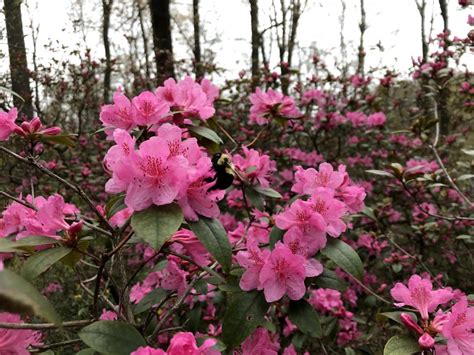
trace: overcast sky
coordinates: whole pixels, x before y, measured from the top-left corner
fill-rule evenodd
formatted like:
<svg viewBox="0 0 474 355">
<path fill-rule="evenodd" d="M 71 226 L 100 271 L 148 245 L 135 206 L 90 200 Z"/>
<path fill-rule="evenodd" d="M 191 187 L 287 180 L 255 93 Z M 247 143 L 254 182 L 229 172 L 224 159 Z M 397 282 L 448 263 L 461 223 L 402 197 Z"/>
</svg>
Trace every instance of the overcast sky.
<svg viewBox="0 0 474 355">
<path fill-rule="evenodd" d="M 405 72 L 409 69 L 412 57 L 417 57 L 421 54 L 420 21 L 414 0 L 365 0 L 368 29 L 366 33 L 367 68 L 384 65 Z M 242 69 L 248 68 L 250 52 L 250 18 L 248 0 L 201 0 L 201 22 L 210 38 L 217 36 L 221 40 L 211 48 L 217 53 L 217 63 L 229 71 L 226 76 L 234 76 Z M 329 64 L 334 61 L 334 56 L 340 58 L 340 26 L 341 4 L 340 0 L 309 0 L 309 6 L 302 16 L 298 32 L 298 43 L 300 48 L 306 49 L 315 48 L 328 54 L 326 60 Z M 82 34 L 72 32 L 70 0 L 28 0 L 30 7 L 29 13 L 24 11 L 24 25 L 27 26 L 32 16 L 34 21 L 40 24 L 38 44 L 40 49 L 50 38 L 69 45 L 81 40 Z M 349 59 L 355 59 L 355 48 L 359 40 L 358 22 L 360 18 L 359 0 L 345 0 L 347 8 L 345 17 L 344 34 L 349 45 Z M 468 14 L 474 15 L 473 7 L 464 10 L 459 7 L 456 0 L 449 0 L 449 10 L 450 28 L 455 35 L 466 36 L 470 28 L 467 23 Z M 427 0 L 427 31 L 430 31 L 432 14 L 434 16 L 433 35 L 441 31 L 442 23 L 438 7 L 438 0 Z M 100 29 L 87 33 L 87 43 L 93 50 L 93 55 L 103 56 Z M 101 2 L 94 0 L 84 0 L 86 17 L 99 25 L 101 14 L 100 7 L 94 10 L 90 4 Z M 185 16 L 191 12 L 192 0 L 176 0 L 172 6 L 172 12 Z M 260 0 L 260 25 L 262 29 L 269 25 L 268 17 L 271 7 L 271 0 Z M 175 55 L 179 58 L 190 58 L 189 50 L 180 37 L 179 33 L 175 30 Z M 122 33 L 114 33 L 112 40 L 116 45 L 125 44 Z M 464 62 L 474 67 L 474 54 L 470 53 Z M 51 55 L 43 50 L 39 52 L 40 60 L 47 60 Z M 7 52 L 6 39 L 1 39 L 0 44 L 2 51 Z M 27 36 L 27 47 L 32 44 L 28 29 L 24 29 Z M 376 46 L 377 42 L 383 46 L 383 52 Z M 294 61 L 298 61 L 297 54 Z"/>
</svg>

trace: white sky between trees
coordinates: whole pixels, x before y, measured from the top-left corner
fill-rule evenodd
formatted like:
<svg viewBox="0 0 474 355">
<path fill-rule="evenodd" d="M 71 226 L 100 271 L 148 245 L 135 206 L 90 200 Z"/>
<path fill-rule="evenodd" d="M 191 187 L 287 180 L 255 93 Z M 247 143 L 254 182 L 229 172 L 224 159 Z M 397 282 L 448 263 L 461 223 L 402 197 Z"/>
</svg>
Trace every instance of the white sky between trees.
<svg viewBox="0 0 474 355">
<path fill-rule="evenodd" d="M 367 28 L 365 39 L 366 55 L 366 68 L 385 66 L 407 73 L 411 65 L 411 58 L 421 56 L 420 19 L 414 0 L 365 0 Z M 220 41 L 211 45 L 203 41 L 202 46 L 203 51 L 209 47 L 216 53 L 217 64 L 226 70 L 225 78 L 234 78 L 240 70 L 249 68 L 250 46 L 250 12 L 247 0 L 201 0 L 201 25 L 209 37 L 219 37 Z M 314 47 L 323 53 L 329 53 L 323 56 L 329 66 L 341 58 L 340 45 L 340 26 L 341 4 L 340 0 L 309 0 L 309 5 L 301 18 L 297 37 L 299 46 L 307 54 L 300 56 L 296 50 L 293 58 L 296 66 L 300 60 L 307 62 Z M 27 47 L 31 56 L 31 36 L 28 27 L 32 16 L 35 24 L 39 24 L 38 53 L 39 61 L 47 61 L 52 55 L 41 47 L 51 39 L 71 46 L 80 41 L 85 49 L 81 33 L 74 33 L 71 21 L 71 8 L 69 0 L 28 0 L 29 10 L 23 9 L 23 21 Z M 347 53 L 348 60 L 356 61 L 356 49 L 359 39 L 358 23 L 360 19 L 359 0 L 345 0 L 346 4 L 344 35 L 348 46 Z M 101 1 L 91 0 L 83 0 L 85 18 L 95 25 L 95 29 L 87 32 L 86 43 L 92 50 L 93 57 L 103 57 L 100 27 L 102 14 L 100 6 L 95 8 Z M 449 0 L 449 24 L 453 34 L 464 38 L 470 29 L 467 23 L 468 14 L 474 15 L 474 7 L 461 9 L 456 0 Z M 429 35 L 431 24 L 431 18 L 434 13 L 433 35 L 439 33 L 443 27 L 437 0 L 427 0 L 426 21 L 426 28 Z M 174 49 L 176 59 L 191 58 L 192 54 L 174 24 Z M 175 0 L 172 6 L 172 13 L 191 19 L 192 9 L 192 0 Z M 268 14 L 272 13 L 270 0 L 260 0 L 260 29 L 269 26 Z M 127 45 L 123 34 L 112 30 L 110 34 L 112 45 L 117 49 Z M 471 51 L 463 62 L 474 68 L 474 55 Z M 0 49 L 8 54 L 6 37 L 0 40 Z M 277 64 L 277 49 L 275 44 L 272 53 L 272 65 Z M 0 65 L 0 70 L 9 70 L 6 61 Z M 380 51 L 376 43 L 383 45 L 384 51 Z M 66 60 L 68 50 L 60 55 Z M 182 26 L 192 29 L 190 22 Z M 151 35 L 151 23 L 148 29 Z M 113 86 L 120 84 L 113 81 Z M 4 25 L 2 17 L 0 21 Z"/>
</svg>

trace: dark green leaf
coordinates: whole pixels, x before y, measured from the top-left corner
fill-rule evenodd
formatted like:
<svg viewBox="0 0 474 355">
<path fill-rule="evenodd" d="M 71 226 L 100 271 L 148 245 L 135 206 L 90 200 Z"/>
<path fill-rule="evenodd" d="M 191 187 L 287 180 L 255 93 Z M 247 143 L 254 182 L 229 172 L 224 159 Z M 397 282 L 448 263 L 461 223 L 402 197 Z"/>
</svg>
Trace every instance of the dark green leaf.
<svg viewBox="0 0 474 355">
<path fill-rule="evenodd" d="M 133 313 L 136 315 L 149 310 L 152 307 L 157 304 L 158 304 L 166 297 L 167 293 L 164 289 L 158 288 L 157 288 L 146 294 L 144 298 L 137 304 L 133 310 Z"/>
<path fill-rule="evenodd" d="M 32 315 L 36 315 L 59 326 L 61 325 L 61 321 L 57 313 L 47 299 L 34 288 L 31 284 L 15 273 L 9 270 L 4 270 L 0 272 L 0 310 L 14 313 L 18 313 Z"/>
<path fill-rule="evenodd" d="M 124 355 L 128 355 L 139 347 L 142 346 L 146 346 L 145 340 L 139 332 L 132 325 L 117 321 L 99 321 L 91 324 L 82 329 L 79 333 L 81 340 L 94 350 L 103 354 Z"/>
<path fill-rule="evenodd" d="M 332 238 L 328 238 L 328 242 L 326 247 L 320 252 L 331 260 L 345 271 L 360 280 L 362 280 L 363 274 L 363 267 L 362 262 L 360 258 L 354 249 L 344 242 L 338 239 Z"/>
<path fill-rule="evenodd" d="M 271 188 L 254 187 L 255 190 L 259 193 L 265 196 L 273 198 L 282 198 L 282 195 L 277 191 Z"/>
<path fill-rule="evenodd" d="M 250 201 L 253 206 L 259 210 L 262 211 L 264 210 L 264 201 L 262 197 L 258 192 L 251 188 L 245 188 L 246 196 Z"/>
<path fill-rule="evenodd" d="M 218 219 L 212 219 L 202 217 L 196 222 L 190 222 L 188 225 L 209 252 L 222 266 L 225 271 L 228 272 L 231 266 L 232 252 L 232 248 L 228 239 L 226 231 Z"/>
<path fill-rule="evenodd" d="M 366 170 L 367 173 L 381 176 L 394 178 L 395 177 L 392 173 L 382 170 Z"/>
<path fill-rule="evenodd" d="M 153 206 L 143 211 L 134 213 L 131 220 L 131 225 L 138 237 L 150 244 L 155 250 L 159 250 L 163 245 L 180 227 L 183 221 L 183 214 L 181 208 L 175 204 L 168 204 L 170 205 L 158 206 Z"/>
<path fill-rule="evenodd" d="M 126 206 L 124 202 L 125 198 L 125 194 L 120 194 L 112 197 L 107 203 L 105 207 L 106 216 L 109 218 L 121 210 L 126 208 Z"/>
<path fill-rule="evenodd" d="M 313 337 L 318 338 L 322 337 L 322 330 L 320 321 L 318 313 L 314 309 L 306 300 L 303 299 L 298 301 L 291 301 L 289 308 L 289 318 L 298 328 L 302 332 Z"/>
<path fill-rule="evenodd" d="M 384 348 L 383 355 L 407 355 L 416 353 L 420 352 L 420 348 L 417 342 L 414 338 L 408 336 L 402 335 L 398 335 L 389 339 Z"/>
<path fill-rule="evenodd" d="M 249 293 L 243 292 L 229 294 L 229 298 L 228 307 L 225 314 L 223 322 L 223 328 L 222 339 L 227 346 L 227 350 L 231 350 L 241 344 L 256 328 L 256 327 L 264 322 L 264 316 L 269 306 L 266 302 L 262 293 L 254 291 Z"/>
<path fill-rule="evenodd" d="M 57 247 L 54 248 L 43 250 L 37 252 L 28 258 L 25 263 L 22 270 L 22 276 L 30 280 L 32 280 L 41 274 L 49 269 L 52 265 L 71 253 L 72 249 L 64 247 Z"/>
<path fill-rule="evenodd" d="M 323 273 L 316 278 L 314 283 L 319 287 L 324 288 L 328 288 L 336 290 L 343 292 L 347 289 L 347 286 L 339 277 L 333 270 L 328 269 L 324 268 Z"/>
<path fill-rule="evenodd" d="M 200 126 L 187 126 L 188 130 L 197 135 L 205 138 L 215 143 L 219 144 L 223 144 L 223 142 L 221 138 L 217 135 L 217 133 L 210 129 L 206 127 Z"/>
<path fill-rule="evenodd" d="M 401 313 L 406 313 L 410 314 L 415 321 L 417 321 L 417 317 L 415 313 L 411 312 L 407 312 L 395 311 L 393 312 L 388 312 L 378 313 L 376 316 L 376 320 L 380 322 L 382 322 L 387 319 L 390 319 L 398 323 L 403 324 L 400 318 Z"/>
<path fill-rule="evenodd" d="M 75 136 L 73 135 L 41 135 L 40 138 L 43 142 L 56 144 L 63 145 L 70 147 L 74 147 L 75 145 Z"/>
<path fill-rule="evenodd" d="M 57 241 L 51 238 L 40 236 L 29 236 L 31 237 L 26 237 L 18 241 L 13 241 L 7 238 L 0 238 L 0 252 L 23 252 L 30 249 L 35 246 L 45 245 L 49 245 L 57 243 Z"/>
<path fill-rule="evenodd" d="M 281 240 L 286 232 L 286 230 L 282 230 L 280 229 L 276 226 L 274 226 L 271 231 L 269 237 L 269 241 L 270 249 L 274 250 L 273 249 L 276 243 L 277 242 Z"/>
</svg>

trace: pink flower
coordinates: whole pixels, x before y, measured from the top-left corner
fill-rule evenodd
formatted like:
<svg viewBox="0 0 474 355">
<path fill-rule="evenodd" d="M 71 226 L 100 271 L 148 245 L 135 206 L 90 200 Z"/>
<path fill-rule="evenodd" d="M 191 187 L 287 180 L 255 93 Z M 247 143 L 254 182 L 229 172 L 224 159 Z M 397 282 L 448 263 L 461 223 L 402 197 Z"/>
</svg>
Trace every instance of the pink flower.
<svg viewBox="0 0 474 355">
<path fill-rule="evenodd" d="M 117 314 L 113 311 L 107 311 L 105 308 L 104 310 L 103 308 L 102 313 L 100 317 L 100 320 L 108 320 L 112 321 L 117 320 Z"/>
<path fill-rule="evenodd" d="M 133 116 L 132 111 L 132 105 L 129 99 L 118 89 L 114 94 L 113 98 L 114 104 L 105 105 L 101 107 L 100 116 L 100 120 L 103 124 L 105 128 L 105 131 L 109 137 L 113 133 L 114 129 L 119 128 L 128 131 L 136 127 L 136 123 Z"/>
<path fill-rule="evenodd" d="M 399 302 L 394 304 L 398 307 L 402 307 L 407 305 L 413 307 L 419 311 L 423 319 L 426 320 L 429 318 L 429 313 L 433 312 L 439 305 L 447 303 L 452 299 L 454 295 L 451 289 L 442 289 L 433 291 L 431 281 L 428 279 L 424 279 L 417 275 L 412 275 L 409 280 L 408 285 L 408 289 L 403 283 L 396 283 L 394 287 L 390 290 L 392 297 Z"/>
<path fill-rule="evenodd" d="M 203 87 L 194 81 L 190 76 L 186 76 L 185 78 L 177 83 L 171 78 L 164 82 L 164 86 L 156 89 L 156 94 L 158 98 L 166 102 L 171 107 L 173 111 L 177 111 L 182 117 L 199 118 L 204 121 L 213 116 L 215 112 L 213 105 L 213 102 L 218 95 L 218 89 L 207 80 L 202 82 Z"/>
<path fill-rule="evenodd" d="M 131 355 L 166 355 L 168 354 L 164 351 L 160 349 L 155 349 L 148 346 L 144 347 L 140 347 L 130 354 Z"/>
<path fill-rule="evenodd" d="M 309 301 L 314 307 L 316 309 L 320 311 L 327 312 L 336 311 L 343 307 L 343 303 L 341 298 L 341 294 L 339 291 L 331 289 L 320 288 L 315 290 L 311 291 L 311 295 Z"/>
<path fill-rule="evenodd" d="M 241 171 L 244 176 L 252 183 L 258 182 L 261 186 L 265 188 L 269 187 L 269 183 L 268 179 L 272 173 L 276 171 L 276 163 L 270 159 L 269 155 L 261 154 L 253 149 L 249 149 L 244 146 L 242 148 L 244 156 L 237 154 L 233 155 L 232 161 L 236 168 Z"/>
<path fill-rule="evenodd" d="M 121 227 L 132 215 L 134 211 L 130 208 L 127 207 L 123 209 L 114 214 L 109 220 L 110 224 L 115 227 Z"/>
<path fill-rule="evenodd" d="M 297 353 L 295 349 L 293 344 L 290 344 L 289 346 L 284 349 L 283 354 L 284 355 L 297 355 Z"/>
<path fill-rule="evenodd" d="M 333 237 L 337 237 L 346 230 L 346 226 L 341 217 L 346 213 L 346 208 L 344 203 L 334 198 L 332 192 L 325 191 L 321 191 L 312 195 L 309 202 L 313 204 L 312 208 L 314 212 L 321 216 L 325 222 L 326 225 L 324 229 L 329 235 Z"/>
<path fill-rule="evenodd" d="M 460 301 L 455 304 L 452 308 L 447 321 L 442 328 L 442 334 L 447 340 L 447 350 L 449 355 L 471 355 L 474 348 L 474 307 L 468 307 L 467 300 L 464 296 Z"/>
<path fill-rule="evenodd" d="M 261 270 L 259 279 L 260 283 L 264 290 L 264 294 L 267 302 L 273 302 L 279 300 L 286 294 L 293 300 L 299 300 L 304 296 L 306 288 L 304 282 L 306 271 L 305 267 L 306 259 L 302 256 L 293 254 L 291 250 L 285 245 L 279 241 L 271 253 Z"/>
<path fill-rule="evenodd" d="M 435 340 L 434 339 L 430 334 L 426 333 L 423 334 L 423 335 L 419 337 L 418 342 L 418 343 L 422 349 L 431 349 L 433 348 L 435 344 Z"/>
<path fill-rule="evenodd" d="M 474 16 L 473 16 L 469 14 L 468 16 L 468 20 L 467 21 L 468 25 L 473 26 L 474 26 Z"/>
<path fill-rule="evenodd" d="M 200 347 L 197 347 L 196 341 L 194 335 L 189 332 L 177 332 L 173 337 L 167 350 L 167 355 L 216 355 L 220 354 L 220 352 L 211 348 L 218 342 L 214 339 L 206 339 Z"/>
<path fill-rule="evenodd" d="M 257 289 L 261 290 L 263 287 L 260 282 L 260 273 L 267 260 L 270 255 L 270 251 L 267 249 L 260 249 L 255 241 L 249 240 L 247 242 L 247 251 L 239 251 L 236 256 L 237 262 L 246 270 L 242 276 L 239 285 L 241 289 L 245 291 L 249 291 L 253 289 Z"/>
<path fill-rule="evenodd" d="M 172 243 L 171 248 L 175 248 L 176 243 L 177 244 L 181 245 L 184 249 L 198 265 L 205 266 L 209 264 L 210 260 L 210 255 L 202 244 L 195 235 L 194 233 L 187 229 L 182 228 L 178 231 L 172 236 L 171 241 Z"/>
<path fill-rule="evenodd" d="M 288 118 L 295 118 L 302 115 L 296 107 L 293 99 L 278 92 L 272 89 L 268 89 L 266 93 L 262 92 L 260 88 L 256 88 L 256 92 L 250 95 L 250 100 L 252 104 L 250 111 L 250 122 L 262 125 L 269 123 L 271 118 L 283 117 Z"/>
<path fill-rule="evenodd" d="M 132 116 L 136 124 L 140 126 L 148 126 L 165 122 L 170 120 L 170 116 L 168 115 L 170 110 L 169 104 L 165 101 L 160 99 L 153 93 L 149 91 L 145 91 L 140 94 L 132 99 Z"/>
<path fill-rule="evenodd" d="M 20 125 L 15 127 L 14 132 L 24 137 L 32 136 L 37 135 L 42 135 L 53 136 L 59 134 L 61 131 L 60 127 L 55 126 L 53 127 L 44 127 L 39 118 L 35 117 L 30 121 L 23 121 Z M 38 149 L 37 147 L 34 148 Z"/>
<path fill-rule="evenodd" d="M 344 174 L 338 171 L 334 171 L 332 165 L 327 163 L 321 163 L 319 166 L 319 171 L 312 168 L 304 169 L 300 166 L 296 167 L 295 179 L 296 183 L 292 186 L 292 191 L 301 194 L 310 195 L 316 191 L 323 189 L 335 190 L 340 187 L 344 180 Z"/>
<path fill-rule="evenodd" d="M 0 328 L 0 353 L 6 355 L 10 354 L 21 355 L 28 355 L 31 353 L 26 349 L 31 345 L 40 345 L 41 333 L 26 329 L 22 330 L 16 329 L 12 329 Z M 8 313 L 0 313 L 0 322 L 13 323 L 22 323 L 20 316 L 16 314 Z"/>
<path fill-rule="evenodd" d="M 278 341 L 272 340 L 269 333 L 267 329 L 259 327 L 243 342 L 241 346 L 242 350 L 242 355 L 253 355 L 257 354 L 262 355 L 277 355 L 280 348 Z"/>
<path fill-rule="evenodd" d="M 386 117 L 384 113 L 382 112 L 377 112 L 368 116 L 366 120 L 366 123 L 369 127 L 382 126 L 384 125 L 386 121 Z"/>
<path fill-rule="evenodd" d="M 187 286 L 186 280 L 187 272 L 179 268 L 179 267 L 173 259 L 168 258 L 167 266 L 162 272 L 161 287 L 166 290 L 175 291 L 179 292 L 177 294 L 182 294 L 185 290 Z"/>
<path fill-rule="evenodd" d="M 16 126 L 15 121 L 17 117 L 18 113 L 16 108 L 12 108 L 9 112 L 6 112 L 0 111 L 0 141 L 6 141 L 14 130 Z"/>
<path fill-rule="evenodd" d="M 348 112 L 346 115 L 347 119 L 350 121 L 351 121 L 353 127 L 360 127 L 365 125 L 366 123 L 367 118 L 365 114 L 362 112 Z"/>
</svg>

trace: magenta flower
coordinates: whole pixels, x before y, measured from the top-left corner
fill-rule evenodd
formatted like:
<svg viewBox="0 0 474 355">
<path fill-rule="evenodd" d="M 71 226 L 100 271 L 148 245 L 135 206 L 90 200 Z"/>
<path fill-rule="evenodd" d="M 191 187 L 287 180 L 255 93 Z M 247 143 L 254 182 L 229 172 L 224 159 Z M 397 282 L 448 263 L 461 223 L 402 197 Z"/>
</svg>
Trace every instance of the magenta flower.
<svg viewBox="0 0 474 355">
<path fill-rule="evenodd" d="M 272 173 L 276 171 L 276 163 L 267 155 L 261 154 L 256 150 L 248 148 L 244 146 L 242 148 L 244 156 L 237 154 L 233 155 L 232 161 L 236 168 L 252 183 L 258 182 L 262 187 L 266 188 L 270 186 L 268 179 Z"/>
<path fill-rule="evenodd" d="M 260 88 L 256 88 L 256 92 L 250 95 L 250 100 L 252 104 L 250 111 L 250 122 L 262 125 L 269 123 L 271 118 L 283 117 L 288 118 L 295 118 L 302 115 L 296 107 L 293 99 L 278 92 L 272 89 L 268 89 L 266 93 L 262 92 Z"/>
<path fill-rule="evenodd" d="M 275 217 L 275 222 L 277 227 L 283 230 L 291 230 L 294 228 L 298 228 L 302 233 L 314 238 L 319 238 L 324 237 L 325 231 L 326 223 L 322 215 L 314 212 L 314 204 L 310 202 L 301 200 L 298 199 L 289 206 L 286 210 Z"/>
<path fill-rule="evenodd" d="M 179 295 L 184 292 L 187 286 L 186 278 L 188 274 L 187 272 L 179 268 L 178 264 L 174 261 L 168 257 L 167 267 L 162 271 L 161 286 L 164 290 L 177 291 Z"/>
<path fill-rule="evenodd" d="M 271 253 L 260 272 L 259 281 L 264 290 L 265 298 L 267 302 L 273 302 L 279 300 L 286 294 L 293 300 L 299 300 L 304 296 L 306 288 L 304 282 L 306 271 L 305 267 L 306 259 L 302 256 L 293 254 L 291 250 L 285 245 L 279 242 Z"/>
<path fill-rule="evenodd" d="M 300 194 L 309 195 L 313 194 L 316 191 L 323 189 L 335 190 L 341 186 L 344 180 L 344 174 L 339 171 L 334 171 L 332 165 L 327 163 L 321 163 L 319 166 L 319 171 L 311 168 L 305 170 L 300 166 L 296 167 L 295 179 L 296 183 L 292 186 L 292 191 Z"/>
<path fill-rule="evenodd" d="M 6 141 L 14 130 L 16 126 L 15 121 L 17 117 L 18 113 L 16 108 L 12 108 L 9 112 L 6 112 L 0 111 L 0 141 Z"/>
<path fill-rule="evenodd" d="M 40 345 L 41 333 L 26 329 L 18 330 L 20 329 L 10 329 L 0 328 L 0 354 L 11 355 L 28 355 L 31 353 L 26 349 L 31 345 Z M 13 323 L 22 323 L 20 316 L 16 314 L 8 313 L 0 313 L 0 322 Z"/>
<path fill-rule="evenodd" d="M 448 320 L 444 324 L 442 328 L 442 334 L 447 340 L 447 350 L 449 355 L 468 355 L 473 353 L 474 345 L 474 307 L 468 307 L 467 299 L 464 297 L 452 307 Z"/>
<path fill-rule="evenodd" d="M 267 260 L 270 255 L 270 250 L 266 249 L 260 249 L 256 241 L 252 240 L 247 240 L 247 251 L 239 251 L 236 256 L 237 261 L 239 265 L 246 269 L 246 270 L 242 276 L 239 285 L 241 289 L 245 291 L 249 291 L 255 289 L 261 290 L 263 287 L 260 282 L 260 273 Z"/>
<path fill-rule="evenodd" d="M 344 203 L 338 200 L 333 197 L 333 192 L 325 191 L 321 191 L 313 194 L 310 199 L 309 202 L 313 204 L 312 209 L 319 215 L 324 219 L 326 225 L 325 230 L 329 235 L 333 237 L 337 237 L 346 230 L 346 226 L 341 218 L 346 212 L 346 207 Z"/>
<path fill-rule="evenodd" d="M 277 355 L 280 348 L 280 345 L 277 339 L 272 339 L 267 329 L 259 327 L 248 337 L 244 341 L 241 346 L 242 350 L 242 355 L 252 355 L 256 354 L 263 355 Z"/>
<path fill-rule="evenodd" d="M 124 130 L 129 131 L 135 127 L 136 125 L 132 111 L 132 105 L 129 99 L 118 89 L 114 94 L 113 98 L 114 104 L 105 105 L 101 107 L 100 116 L 100 120 L 104 125 L 107 136 L 111 136 L 115 128 L 119 128 Z"/>
<path fill-rule="evenodd" d="M 377 112 L 372 114 L 367 117 L 366 122 L 367 126 L 371 127 L 382 126 L 384 125 L 386 121 L 386 117 L 384 113 L 382 112 Z"/>
<path fill-rule="evenodd" d="M 132 99 L 132 116 L 136 124 L 140 126 L 148 126 L 163 123 L 170 120 L 172 116 L 169 116 L 170 108 L 167 102 L 159 99 L 155 94 L 149 91 L 145 91 L 140 94 Z"/>
<path fill-rule="evenodd" d="M 408 285 L 408 289 L 403 283 L 396 283 L 390 292 L 392 296 L 399 303 L 394 303 L 398 307 L 409 306 L 413 307 L 419 311 L 423 319 L 426 320 L 429 318 L 429 313 L 433 312 L 437 307 L 450 301 L 454 296 L 453 292 L 447 288 L 433 291 L 432 282 L 428 279 L 424 279 L 417 275 L 412 275 L 409 280 Z"/>
<path fill-rule="evenodd" d="M 176 252 L 177 245 L 181 246 L 185 253 L 189 254 L 194 261 L 199 265 L 204 266 L 208 265 L 210 261 L 210 255 L 202 244 L 195 235 L 194 233 L 187 229 L 182 228 L 178 231 L 172 236 L 171 241 L 172 243 L 171 248 Z"/>
<path fill-rule="evenodd" d="M 130 354 L 131 355 L 166 355 L 166 352 L 160 349 L 156 349 L 148 346 L 144 347 L 140 347 Z"/>
<path fill-rule="evenodd" d="M 218 342 L 214 339 L 206 339 L 200 347 L 197 346 L 195 337 L 192 333 L 188 332 L 177 332 L 173 337 L 167 350 L 167 355 L 218 355 L 221 353 L 218 351 L 211 348 Z"/>
</svg>

